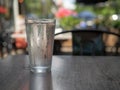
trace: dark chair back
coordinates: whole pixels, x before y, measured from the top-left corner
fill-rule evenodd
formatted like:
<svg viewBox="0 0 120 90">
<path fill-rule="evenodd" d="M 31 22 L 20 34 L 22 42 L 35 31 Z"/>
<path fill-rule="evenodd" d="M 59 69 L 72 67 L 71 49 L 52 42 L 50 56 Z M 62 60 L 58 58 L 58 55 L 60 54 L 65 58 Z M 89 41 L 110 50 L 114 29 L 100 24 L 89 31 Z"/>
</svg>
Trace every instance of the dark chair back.
<svg viewBox="0 0 120 90">
<path fill-rule="evenodd" d="M 108 55 L 107 51 L 106 53 L 106 48 L 110 46 L 106 46 L 105 42 L 104 42 L 103 38 L 105 34 L 109 35 L 113 35 L 117 37 L 118 39 L 119 40 L 120 36 L 120 35 L 112 32 L 110 32 L 106 30 L 93 30 L 95 29 L 89 30 L 84 30 L 76 29 L 78 30 L 73 30 L 65 31 L 55 34 L 57 35 L 66 33 L 70 33 L 68 32 L 72 33 L 72 52 L 70 52 L 74 55 Z M 118 48 L 119 46 L 117 43 L 119 42 L 119 41 L 115 44 L 117 45 L 114 45 L 115 48 Z M 119 51 L 116 49 L 116 51 L 114 53 L 114 54 Z M 54 53 L 55 55 L 55 50 Z M 56 48 L 55 46 L 54 48 Z"/>
<path fill-rule="evenodd" d="M 98 31 L 93 30 L 89 31 L 91 30 L 82 30 L 80 31 L 76 30 L 78 31 L 72 32 L 72 38 L 73 50 L 72 54 L 73 52 L 73 55 L 103 55 L 104 53 L 104 46 L 102 38 L 102 33 L 96 32 Z"/>
</svg>

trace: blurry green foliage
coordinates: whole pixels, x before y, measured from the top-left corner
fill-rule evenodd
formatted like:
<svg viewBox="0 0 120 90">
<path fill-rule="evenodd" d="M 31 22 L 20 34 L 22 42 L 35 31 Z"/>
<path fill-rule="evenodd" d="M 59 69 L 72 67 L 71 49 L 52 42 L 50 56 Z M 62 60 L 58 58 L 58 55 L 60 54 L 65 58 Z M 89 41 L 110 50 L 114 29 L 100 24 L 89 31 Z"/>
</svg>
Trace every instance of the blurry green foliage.
<svg viewBox="0 0 120 90">
<path fill-rule="evenodd" d="M 39 17 L 48 17 L 49 15 L 50 13 L 51 15 L 51 10 L 52 4 L 53 6 L 52 0 L 25 0 L 25 2 L 27 13 L 30 13 L 35 14 Z"/>
<path fill-rule="evenodd" d="M 97 10 L 96 11 L 96 12 L 98 15 L 109 16 L 115 13 L 115 10 L 111 7 L 106 7 L 108 6 L 100 8 Z"/>
<path fill-rule="evenodd" d="M 120 0 L 108 0 L 110 4 L 110 8 L 111 6 L 115 11 L 116 14 L 119 14 L 120 12 Z"/>
<path fill-rule="evenodd" d="M 91 5 L 78 4 L 76 4 L 76 8 L 75 11 L 79 13 L 83 11 L 87 11 L 85 10 L 89 11 L 94 12 L 94 7 Z"/>
<path fill-rule="evenodd" d="M 120 21 L 118 20 L 115 21 L 111 19 L 111 16 L 114 14 L 120 14 L 120 0 L 108 0 L 104 5 L 100 6 L 96 5 L 95 7 L 94 5 L 94 10 L 97 15 L 101 15 L 102 17 L 103 18 L 99 21 L 101 21 L 100 24 L 106 27 L 107 27 L 111 28 L 109 27 L 116 28 L 120 28 Z"/>
<path fill-rule="evenodd" d="M 76 25 L 79 24 L 82 19 L 73 17 L 74 16 L 66 16 L 68 17 L 60 18 L 60 26 L 64 28 L 65 30 L 69 30 L 75 28 Z M 88 5 L 87 6 L 85 5 L 80 4 L 76 4 L 76 7 L 75 12 L 79 13 L 83 11 L 87 11 L 85 10 L 90 11 L 94 13 L 94 11 L 92 10 L 94 10 L 92 6 Z"/>
<path fill-rule="evenodd" d="M 120 20 L 115 20 L 117 21 L 112 20 L 111 17 L 113 14 L 120 14 L 120 0 L 108 0 L 107 2 L 102 5 L 88 5 L 80 4 L 76 4 L 76 9 L 74 10 L 78 13 L 79 13 L 86 10 L 89 11 L 93 12 L 94 13 L 99 16 L 100 15 L 103 17 L 99 19 L 98 17 L 99 26 L 100 25 L 107 27 L 111 27 L 120 29 Z M 62 19 L 60 23 L 62 24 L 60 25 L 67 28 L 67 29 L 71 28 L 69 26 L 74 27 L 74 26 L 77 22 L 78 21 L 80 22 L 79 18 L 78 20 L 75 20 L 73 17 L 71 20 L 70 18 L 72 17 L 66 17 Z M 73 19 L 74 19 L 73 21 L 75 22 L 71 22 L 72 20 Z M 69 18 L 70 20 L 68 20 Z M 66 23 L 68 24 L 65 24 Z"/>
<path fill-rule="evenodd" d="M 115 20 L 117 21 L 112 21 L 112 27 L 120 30 L 120 20 Z"/>
<path fill-rule="evenodd" d="M 70 30 L 74 28 L 75 28 L 75 27 L 79 22 L 80 24 L 80 19 L 78 18 L 76 18 L 72 16 L 68 16 L 60 19 L 60 23 L 61 27 L 62 27 L 66 30 Z"/>
</svg>

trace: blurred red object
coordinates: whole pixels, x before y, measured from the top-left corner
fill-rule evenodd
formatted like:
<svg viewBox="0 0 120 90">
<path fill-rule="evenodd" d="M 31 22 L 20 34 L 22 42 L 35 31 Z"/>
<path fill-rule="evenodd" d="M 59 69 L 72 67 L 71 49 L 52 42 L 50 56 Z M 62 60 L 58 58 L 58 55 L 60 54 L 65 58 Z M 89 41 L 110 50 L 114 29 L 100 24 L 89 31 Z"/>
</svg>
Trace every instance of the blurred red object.
<svg viewBox="0 0 120 90">
<path fill-rule="evenodd" d="M 23 3 L 24 0 L 18 0 L 19 3 Z"/>
<path fill-rule="evenodd" d="M 77 13 L 75 11 L 71 10 L 61 7 L 62 8 L 59 8 L 55 15 L 57 19 L 58 18 L 61 18 L 66 17 L 72 15 L 76 15 Z"/>
<path fill-rule="evenodd" d="M 1 14 L 5 14 L 7 11 L 7 9 L 5 7 L 1 6 L 0 7 L 0 12 Z"/>
<path fill-rule="evenodd" d="M 25 49 L 27 46 L 27 44 L 24 38 L 16 38 L 16 43 L 15 43 L 17 48 Z"/>
<path fill-rule="evenodd" d="M 25 49 L 27 46 L 26 38 L 22 37 L 16 37 L 15 40 L 15 44 L 16 48 L 23 49 Z M 20 32 L 16 32 L 13 34 L 23 34 Z"/>
</svg>

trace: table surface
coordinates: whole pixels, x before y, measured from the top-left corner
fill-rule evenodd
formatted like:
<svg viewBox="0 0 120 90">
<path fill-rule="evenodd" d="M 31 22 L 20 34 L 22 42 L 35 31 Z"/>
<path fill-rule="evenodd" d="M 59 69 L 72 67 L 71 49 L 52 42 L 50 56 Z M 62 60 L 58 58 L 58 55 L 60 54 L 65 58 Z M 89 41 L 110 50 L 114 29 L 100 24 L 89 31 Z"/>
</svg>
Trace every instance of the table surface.
<svg viewBox="0 0 120 90">
<path fill-rule="evenodd" d="M 47 73 L 43 74 L 35 74 L 31 73 L 27 67 L 28 65 L 29 67 L 29 57 L 26 55 L 18 55 L 14 56 L 10 56 L 3 60 L 0 60 L 0 90 L 120 90 L 120 57 L 118 56 L 53 56 L 52 68 L 52 72 Z"/>
</svg>

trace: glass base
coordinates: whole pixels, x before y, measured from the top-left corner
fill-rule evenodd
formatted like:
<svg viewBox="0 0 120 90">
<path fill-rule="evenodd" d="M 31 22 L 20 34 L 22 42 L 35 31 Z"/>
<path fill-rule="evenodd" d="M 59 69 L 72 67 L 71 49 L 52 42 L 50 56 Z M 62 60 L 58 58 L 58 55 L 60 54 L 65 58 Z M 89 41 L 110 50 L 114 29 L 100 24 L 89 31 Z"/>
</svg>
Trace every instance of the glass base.
<svg viewBox="0 0 120 90">
<path fill-rule="evenodd" d="M 31 67 L 30 71 L 34 73 L 46 73 L 51 71 L 51 68 L 49 67 L 42 67 L 38 66 L 40 67 Z"/>
</svg>

